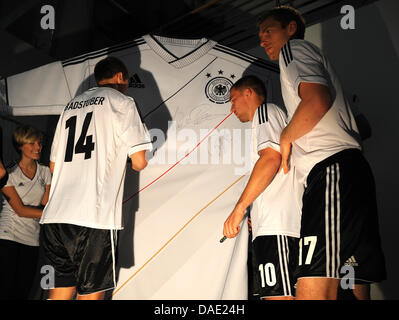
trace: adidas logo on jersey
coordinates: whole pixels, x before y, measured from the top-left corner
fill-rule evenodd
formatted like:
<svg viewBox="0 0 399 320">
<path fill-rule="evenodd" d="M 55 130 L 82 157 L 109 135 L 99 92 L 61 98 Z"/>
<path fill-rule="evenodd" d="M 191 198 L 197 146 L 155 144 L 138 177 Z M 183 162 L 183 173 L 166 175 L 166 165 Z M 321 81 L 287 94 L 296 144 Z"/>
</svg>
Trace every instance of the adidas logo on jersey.
<svg viewBox="0 0 399 320">
<path fill-rule="evenodd" d="M 356 260 L 354 256 L 351 256 L 345 263 L 344 265 L 357 266 L 358 266 L 358 262 L 357 264 Z"/>
<path fill-rule="evenodd" d="M 145 88 L 145 85 L 141 80 L 138 75 L 139 74 L 134 74 L 129 80 L 129 87 L 134 88 Z"/>
</svg>

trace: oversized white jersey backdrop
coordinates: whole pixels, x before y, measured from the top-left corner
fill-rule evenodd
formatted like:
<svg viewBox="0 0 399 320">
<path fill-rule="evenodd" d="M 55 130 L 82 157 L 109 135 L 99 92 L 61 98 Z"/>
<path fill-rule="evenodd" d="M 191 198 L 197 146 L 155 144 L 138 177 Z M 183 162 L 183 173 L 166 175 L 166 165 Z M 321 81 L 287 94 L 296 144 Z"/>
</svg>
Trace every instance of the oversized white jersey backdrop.
<svg viewBox="0 0 399 320">
<path fill-rule="evenodd" d="M 126 63 L 130 74 L 130 88 L 128 92 L 135 100 L 142 118 L 152 137 L 154 149 L 149 156 L 149 166 L 138 174 L 127 168 L 123 206 L 124 229 L 118 235 L 118 282 L 112 299 L 247 299 L 247 262 L 248 228 L 245 220 L 238 238 L 221 242 L 224 221 L 231 212 L 248 179 L 250 170 L 251 124 L 241 124 L 230 112 L 229 93 L 230 86 L 245 74 L 253 74 L 264 80 L 268 91 L 268 101 L 282 106 L 278 66 L 221 45 L 209 39 L 192 40 L 174 39 L 147 35 L 128 43 L 87 54 L 61 62 L 57 62 L 2 80 L 3 107 L 15 115 L 58 114 L 74 96 L 95 85 L 93 74 L 95 63 L 109 55 L 119 57 Z"/>
</svg>

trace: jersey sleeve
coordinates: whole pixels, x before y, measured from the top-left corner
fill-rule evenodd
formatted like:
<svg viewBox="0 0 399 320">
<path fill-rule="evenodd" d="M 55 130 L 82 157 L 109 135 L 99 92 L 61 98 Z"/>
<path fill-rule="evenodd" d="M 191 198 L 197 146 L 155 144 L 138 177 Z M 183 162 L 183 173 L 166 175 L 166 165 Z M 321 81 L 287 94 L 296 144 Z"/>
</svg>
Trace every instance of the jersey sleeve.
<svg viewBox="0 0 399 320">
<path fill-rule="evenodd" d="M 269 147 L 273 149 L 278 152 L 280 152 L 280 136 L 282 131 L 286 125 L 286 121 L 282 111 L 278 109 L 277 105 L 271 104 L 262 104 L 257 110 L 255 114 L 255 126 L 256 142 L 257 144 L 256 149 L 258 153 L 262 150 Z"/>
<path fill-rule="evenodd" d="M 124 112 L 125 114 L 124 121 L 122 125 L 122 132 L 121 137 L 129 147 L 128 154 L 129 156 L 137 152 L 145 150 L 152 150 L 152 145 L 150 135 L 145 125 L 142 121 L 137 109 L 135 102 L 131 97 L 126 104 Z"/>
<path fill-rule="evenodd" d="M 304 41 L 288 41 L 283 47 L 280 54 L 280 67 L 285 68 L 284 73 L 287 78 L 288 82 L 292 85 L 295 92 L 298 92 L 298 89 L 301 82 L 314 83 L 318 83 L 328 87 L 329 85 L 328 75 L 323 63 L 323 57 L 319 51 L 308 43 Z"/>
<path fill-rule="evenodd" d="M 46 185 L 50 185 L 51 184 L 51 180 L 52 178 L 51 173 L 49 167 L 45 166 L 44 167 L 44 180 L 46 184 Z"/>
<path fill-rule="evenodd" d="M 71 93 L 69 89 L 69 84 L 65 76 L 64 69 L 61 61 L 56 61 L 33 69 L 28 71 L 11 76 L 6 79 L 6 95 L 9 108 L 11 112 L 14 116 L 60 114 L 65 106 L 72 97 Z"/>
</svg>

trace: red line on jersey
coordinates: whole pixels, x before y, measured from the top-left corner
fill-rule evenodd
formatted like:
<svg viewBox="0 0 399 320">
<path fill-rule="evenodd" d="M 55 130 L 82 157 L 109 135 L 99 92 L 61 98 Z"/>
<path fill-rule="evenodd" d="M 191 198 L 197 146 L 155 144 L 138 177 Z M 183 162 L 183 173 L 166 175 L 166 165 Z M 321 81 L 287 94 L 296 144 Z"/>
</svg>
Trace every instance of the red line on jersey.
<svg viewBox="0 0 399 320">
<path fill-rule="evenodd" d="M 227 116 L 214 128 L 200 141 L 198 143 L 195 147 L 182 158 L 173 165 L 167 170 L 163 173 L 157 178 L 138 191 L 127 199 L 123 201 L 123 204 L 127 202 L 154 183 L 160 179 L 175 167 L 182 161 L 186 158 L 196 149 L 200 146 L 202 142 L 208 138 L 220 125 L 232 115 L 232 112 Z"/>
</svg>

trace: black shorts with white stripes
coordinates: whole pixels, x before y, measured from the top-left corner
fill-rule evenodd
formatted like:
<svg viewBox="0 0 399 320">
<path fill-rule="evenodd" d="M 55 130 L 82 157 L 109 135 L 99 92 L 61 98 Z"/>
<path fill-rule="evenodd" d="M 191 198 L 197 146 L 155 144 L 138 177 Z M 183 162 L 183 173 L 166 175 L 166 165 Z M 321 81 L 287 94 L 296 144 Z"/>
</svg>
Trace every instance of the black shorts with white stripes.
<svg viewBox="0 0 399 320">
<path fill-rule="evenodd" d="M 252 243 L 253 255 L 252 263 L 253 285 L 254 291 L 253 296 L 260 299 L 270 297 L 295 296 L 294 279 L 293 274 L 297 265 L 298 255 L 298 238 L 295 238 L 283 235 L 269 235 L 256 237 Z"/>
<path fill-rule="evenodd" d="M 370 167 L 360 151 L 355 149 L 349 149 L 340 152 L 318 163 L 311 171 L 307 179 L 307 187 L 304 191 L 301 227 L 301 237 L 299 243 L 299 256 L 298 267 L 295 273 L 296 278 L 311 277 L 344 278 L 353 278 L 358 283 L 383 281 L 386 277 L 385 262 L 380 240 L 374 179 Z M 349 272 L 347 266 L 354 267 Z"/>
</svg>

